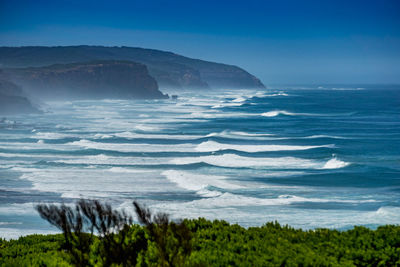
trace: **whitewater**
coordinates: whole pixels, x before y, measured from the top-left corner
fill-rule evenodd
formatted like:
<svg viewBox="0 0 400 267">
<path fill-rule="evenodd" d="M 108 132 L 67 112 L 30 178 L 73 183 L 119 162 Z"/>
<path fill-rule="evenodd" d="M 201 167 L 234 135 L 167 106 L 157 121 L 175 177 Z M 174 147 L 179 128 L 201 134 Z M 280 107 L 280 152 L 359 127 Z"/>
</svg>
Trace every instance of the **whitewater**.
<svg viewBox="0 0 400 267">
<path fill-rule="evenodd" d="M 284 87 L 261 90 L 220 90 L 167 92 L 179 95 L 178 100 L 116 100 L 112 99 L 50 102 L 46 103 L 46 113 L 9 116 L 0 120 L 0 237 L 11 238 L 34 233 L 52 233 L 58 231 L 38 216 L 34 208 L 37 203 L 72 203 L 80 198 L 100 199 L 109 202 L 116 208 L 133 211 L 131 203 L 135 200 L 147 205 L 151 210 L 167 212 L 174 218 L 195 218 L 222 219 L 245 226 L 259 226 L 269 221 L 276 221 L 307 230 L 321 227 L 345 229 L 358 225 L 374 228 L 382 224 L 400 224 L 400 89 L 388 86 L 341 86 L 347 90 L 336 90 L 337 86 Z"/>
</svg>

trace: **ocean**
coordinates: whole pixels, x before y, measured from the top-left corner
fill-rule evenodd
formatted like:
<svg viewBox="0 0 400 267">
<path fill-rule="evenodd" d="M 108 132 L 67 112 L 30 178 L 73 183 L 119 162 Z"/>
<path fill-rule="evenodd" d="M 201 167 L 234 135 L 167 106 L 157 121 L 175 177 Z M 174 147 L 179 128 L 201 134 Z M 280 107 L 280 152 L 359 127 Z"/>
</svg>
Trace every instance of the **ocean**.
<svg viewBox="0 0 400 267">
<path fill-rule="evenodd" d="M 152 210 L 167 212 L 173 218 L 194 218 L 221 219 L 247 227 L 260 226 L 270 221 L 305 229 L 325 228 L 348 229 L 358 224 L 373 228 L 382 224 L 400 224 L 400 87 L 388 85 L 331 85 L 327 86 L 278 86 L 263 90 L 207 90 L 168 92 L 179 94 L 177 100 L 111 100 L 50 102 L 45 104 L 46 113 L 38 114 L 9 116 L 0 120 L 0 237 L 11 238 L 34 233 L 53 233 L 58 231 L 39 217 L 34 208 L 38 203 L 71 203 L 80 198 L 100 199 L 111 203 L 114 207 L 133 212 L 132 200 L 145 204 Z"/>
</svg>

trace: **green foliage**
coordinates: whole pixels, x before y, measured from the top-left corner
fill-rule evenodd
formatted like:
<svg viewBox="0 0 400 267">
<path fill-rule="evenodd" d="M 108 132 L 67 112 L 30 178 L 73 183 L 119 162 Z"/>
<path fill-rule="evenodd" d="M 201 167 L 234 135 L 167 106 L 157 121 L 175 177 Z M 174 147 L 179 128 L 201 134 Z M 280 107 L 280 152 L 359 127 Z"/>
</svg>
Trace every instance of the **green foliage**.
<svg viewBox="0 0 400 267">
<path fill-rule="evenodd" d="M 63 235 L 57 234 L 59 235 L 31 235 L 14 240 L 7 241 L 0 238 L 0 266 L 72 266 L 69 262 L 69 255 L 62 250 L 61 247 L 64 240 Z"/>
<path fill-rule="evenodd" d="M 168 266 L 183 266 L 190 255 L 192 247 L 191 238 L 192 240 L 191 232 L 184 222 L 176 222 L 170 221 L 168 215 L 164 213 L 158 213 L 153 215 L 148 208 L 143 207 L 136 202 L 134 202 L 135 210 L 139 220 L 143 224 L 148 235 L 149 244 L 149 248 L 146 255 L 146 260 L 142 265 Z"/>
<path fill-rule="evenodd" d="M 95 266 L 400 266 L 400 226 L 386 225 L 374 230 L 363 227 L 356 227 L 350 230 L 344 231 L 321 229 L 305 231 L 287 226 L 281 226 L 278 222 L 268 223 L 260 227 L 244 228 L 236 224 L 232 225 L 224 221 L 210 221 L 203 218 L 173 222 L 159 214 L 155 216 L 150 215 L 146 217 L 147 223 L 142 221 L 143 226 L 137 225 L 126 226 L 112 236 L 116 241 L 109 244 L 121 244 L 117 241 L 124 240 L 123 244 L 115 248 L 104 246 L 105 239 L 98 236 L 93 236 L 93 241 L 87 254 L 88 265 Z M 0 240 L 0 266 L 68 266 L 73 265 L 72 257 L 62 248 L 65 243 L 64 235 L 33 235 L 10 241 Z M 110 262 L 108 257 L 111 250 L 118 257 L 131 259 L 124 262 Z"/>
<path fill-rule="evenodd" d="M 217 221 L 211 222 L 203 219 L 185 221 L 188 226 L 195 234 L 193 253 L 190 258 L 190 263 L 217 266 L 356 266 L 400 266 L 400 226 L 383 226 L 373 230 L 363 227 L 356 227 L 351 230 L 341 232 L 336 230 L 321 229 L 306 231 L 280 225 L 276 222 L 267 224 L 261 227 L 254 227 L 246 229 L 237 225 L 230 225 L 223 221 Z"/>
<path fill-rule="evenodd" d="M 71 263 L 77 266 L 84 266 L 97 265 L 110 266 L 113 264 L 118 264 L 124 266 L 129 266 L 136 265 L 137 258 L 139 251 L 147 249 L 147 242 L 142 229 L 136 232 L 132 226 L 132 217 L 127 214 L 123 211 L 114 210 L 109 204 L 104 204 L 96 200 L 86 200 L 82 199 L 75 204 L 75 207 L 70 207 L 63 204 L 59 206 L 42 204 L 37 206 L 36 208 L 42 218 L 46 220 L 63 231 L 64 239 L 63 247 L 71 256 Z"/>
</svg>

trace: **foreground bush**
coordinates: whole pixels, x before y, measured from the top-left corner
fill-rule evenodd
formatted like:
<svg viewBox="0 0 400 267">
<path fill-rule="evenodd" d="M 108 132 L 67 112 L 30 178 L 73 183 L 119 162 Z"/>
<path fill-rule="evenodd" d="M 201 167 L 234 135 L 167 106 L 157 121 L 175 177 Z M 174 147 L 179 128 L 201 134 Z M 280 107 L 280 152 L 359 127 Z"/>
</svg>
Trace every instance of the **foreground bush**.
<svg viewBox="0 0 400 267">
<path fill-rule="evenodd" d="M 99 202 L 85 201 L 70 210 L 61 207 L 49 214 L 45 213 L 56 207 L 44 206 L 44 219 L 47 215 L 54 219 L 54 214 L 58 212 L 71 229 L 79 230 L 57 235 L 33 235 L 10 241 L 0 240 L 0 265 L 5 266 L 68 266 L 72 265 L 91 266 L 289 266 L 400 266 L 400 226 L 382 226 L 375 230 L 359 227 L 346 231 L 319 229 L 312 231 L 305 231 L 273 223 L 269 223 L 260 227 L 253 227 L 246 229 L 238 225 L 231 225 L 224 221 L 210 221 L 202 218 L 177 222 L 170 221 L 165 214 L 151 214 L 149 210 L 135 203 L 136 212 L 142 225 L 129 225 L 131 218 L 125 214 L 116 212 L 122 216 L 116 221 L 128 223 L 112 224 L 114 229 L 101 230 L 101 227 L 112 221 L 115 211 Z M 86 214 L 91 214 L 93 220 L 88 220 L 80 205 L 93 210 L 86 210 Z M 96 224 L 100 229 L 94 230 Z M 83 229 L 90 229 L 84 233 Z"/>
<path fill-rule="evenodd" d="M 70 256 L 69 262 L 77 266 L 109 266 L 113 265 L 122 266 L 148 265 L 169 266 L 183 266 L 191 251 L 191 233 L 183 222 L 172 222 L 166 213 L 151 214 L 150 210 L 133 201 L 138 220 L 145 226 L 132 225 L 133 218 L 123 211 L 115 210 L 108 204 L 104 204 L 96 200 L 81 200 L 76 203 L 75 207 L 40 204 L 36 208 L 41 217 L 63 231 L 64 241 L 61 246 Z"/>
</svg>

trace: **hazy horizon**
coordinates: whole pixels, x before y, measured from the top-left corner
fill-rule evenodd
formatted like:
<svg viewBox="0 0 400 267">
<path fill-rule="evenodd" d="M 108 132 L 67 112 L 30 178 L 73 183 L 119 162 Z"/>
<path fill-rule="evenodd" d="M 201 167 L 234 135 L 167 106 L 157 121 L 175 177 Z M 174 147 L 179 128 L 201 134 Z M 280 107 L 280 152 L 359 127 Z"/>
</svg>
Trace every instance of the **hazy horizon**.
<svg viewBox="0 0 400 267">
<path fill-rule="evenodd" d="M 238 2 L 220 1 L 216 2 L 206 1 L 189 4 L 183 1 L 153 1 L 149 2 L 135 1 L 117 1 L 112 3 L 104 1 L 1 1 L 0 6 L 0 46 L 27 46 L 92 45 L 141 47 L 169 51 L 189 57 L 235 65 L 239 66 L 260 78 L 264 84 L 333 84 L 337 83 L 392 84 L 400 83 L 400 4 L 396 1 L 301 1 L 256 1 Z"/>
</svg>

